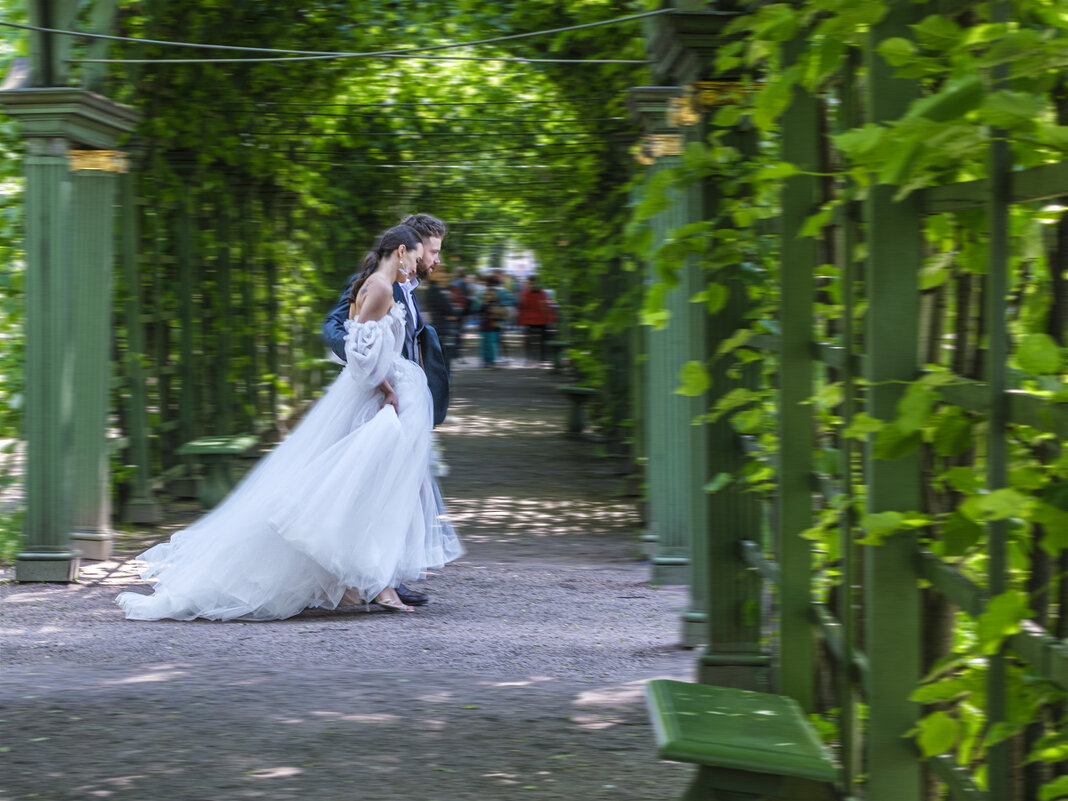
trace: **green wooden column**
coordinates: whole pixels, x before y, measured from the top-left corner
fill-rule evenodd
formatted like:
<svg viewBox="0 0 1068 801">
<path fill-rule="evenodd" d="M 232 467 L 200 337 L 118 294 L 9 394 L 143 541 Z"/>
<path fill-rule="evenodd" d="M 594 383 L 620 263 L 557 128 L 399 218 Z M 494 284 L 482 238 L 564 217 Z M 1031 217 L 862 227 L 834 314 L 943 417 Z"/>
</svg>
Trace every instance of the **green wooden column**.
<svg viewBox="0 0 1068 801">
<path fill-rule="evenodd" d="M 122 510 L 122 520 L 132 523 L 157 523 L 161 518 L 160 508 L 153 496 L 151 485 L 151 468 L 148 436 L 147 397 L 142 360 L 144 356 L 141 292 L 138 246 L 140 242 L 138 224 L 139 218 L 133 172 L 127 172 L 121 180 L 122 236 L 123 277 L 127 285 L 125 316 L 126 340 L 125 367 L 128 389 L 126 416 L 128 429 L 130 459 L 136 467 L 132 483 L 132 491 Z"/>
<path fill-rule="evenodd" d="M 69 332 L 56 321 L 69 320 L 72 294 L 70 284 L 70 189 L 65 136 L 35 137 L 27 142 L 25 202 L 26 302 L 26 512 L 22 550 L 16 557 L 16 580 L 21 581 L 73 581 L 77 575 L 79 556 L 69 545 L 69 475 L 67 453 L 70 433 L 71 391 Z"/>
<path fill-rule="evenodd" d="M 694 485 L 704 477 L 703 459 L 692 420 L 703 409 L 700 400 L 675 394 L 681 368 L 687 361 L 703 359 L 703 319 L 701 310 L 689 301 L 700 285 L 699 270 L 693 263 L 679 266 L 665 294 L 666 324 L 646 325 L 645 387 L 642 393 L 648 497 L 648 525 L 655 539 L 650 538 L 653 584 L 691 584 L 691 544 L 701 511 L 695 503 Z M 670 99 L 679 95 L 676 87 L 639 87 L 630 90 L 629 101 L 632 116 L 641 121 L 647 132 L 643 145 L 650 181 L 661 171 L 676 165 L 685 139 L 678 129 L 668 124 L 666 114 Z M 688 196 L 675 191 L 672 204 L 652 220 L 654 247 L 664 242 L 670 231 L 689 222 L 693 209 Z M 691 589 L 690 604 L 682 619 L 682 643 L 692 647 L 704 642 L 705 611 L 703 597 L 693 597 Z M 645 284 L 650 288 L 663 281 L 652 260 L 646 266 Z"/>
<path fill-rule="evenodd" d="M 183 172 L 184 183 L 176 223 L 176 253 L 178 261 L 180 320 L 179 340 L 180 344 L 179 375 L 179 446 L 194 439 L 198 435 L 197 416 L 198 404 L 197 382 L 198 375 L 194 363 L 194 305 L 195 267 L 193 253 L 192 195 L 190 185 L 192 179 L 188 165 Z"/>
<path fill-rule="evenodd" d="M 245 348 L 244 365 L 245 398 L 244 405 L 248 419 L 242 421 L 249 431 L 262 427 L 261 410 L 261 398 L 259 390 L 260 376 L 258 353 L 261 337 L 266 336 L 266 330 L 260 327 L 266 322 L 264 315 L 260 314 L 256 296 L 255 274 L 252 266 L 255 261 L 257 238 L 257 228 L 253 221 L 252 208 L 253 204 L 251 188 L 245 186 L 240 197 L 241 220 L 240 227 L 241 245 L 239 261 L 242 312 L 241 319 L 241 329 L 248 340 Z"/>
<path fill-rule="evenodd" d="M 814 174 L 786 178 L 782 192 L 781 241 L 781 322 L 779 416 L 780 456 L 776 551 L 780 566 L 779 596 L 780 614 L 780 638 L 779 691 L 797 700 L 807 712 L 815 712 L 815 643 L 810 615 L 812 570 L 811 547 L 799 534 L 813 524 L 813 450 L 815 446 L 812 406 L 809 402 L 814 390 L 814 274 L 819 258 L 816 238 L 800 236 L 805 220 L 819 209 L 819 184 Z M 782 159 L 809 173 L 819 172 L 819 118 L 816 98 L 798 86 L 782 120 Z M 784 62 L 788 65 L 796 60 L 805 39 L 795 39 L 784 47 Z"/>
<path fill-rule="evenodd" d="M 690 425 L 687 473 L 681 477 L 691 529 L 691 622 L 700 629 L 690 641 L 707 644 L 699 659 L 699 679 L 703 682 L 766 690 L 769 660 L 760 643 L 759 597 L 760 581 L 743 561 L 738 541 L 759 538 L 759 510 L 754 497 L 735 484 L 711 495 L 703 490 L 708 481 L 720 472 L 736 476 L 746 462 L 742 442 L 728 421 L 724 419 L 697 429 Z M 688 143 L 705 143 L 710 129 L 699 96 L 711 103 L 722 102 L 723 75 L 715 85 L 706 84 L 728 16 L 697 2 L 675 3 L 676 13 L 652 19 L 649 49 L 656 73 L 685 88 L 673 102 L 672 121 L 684 128 Z M 705 364 L 724 340 L 746 324 L 747 292 L 737 271 L 707 277 L 700 265 L 692 261 L 671 311 L 686 322 L 686 360 Z M 691 185 L 681 208 L 683 225 L 715 218 L 720 200 L 715 177 Z M 742 382 L 730 376 L 724 359 L 712 366 L 712 388 L 706 395 L 692 399 L 690 418 L 707 410 L 717 399 Z M 712 279 L 727 286 L 730 298 L 715 315 L 691 300 Z M 729 144 L 744 152 L 754 146 L 752 135 L 737 130 L 729 135 Z"/>
<path fill-rule="evenodd" d="M 864 563 L 865 649 L 870 667 L 869 719 L 867 737 L 867 800 L 888 801 L 921 797 L 921 767 L 914 745 L 906 735 L 918 719 L 918 706 L 907 700 L 920 678 L 921 607 L 915 567 L 916 545 L 913 534 L 899 533 L 888 538 L 883 545 L 867 547 Z M 894 419 L 903 384 L 918 376 L 918 275 L 922 262 L 922 223 L 915 193 L 902 201 L 894 201 L 895 186 L 880 185 L 870 188 L 866 208 L 868 256 L 865 291 L 872 300 L 867 312 L 865 339 L 867 355 L 865 378 L 870 382 L 868 413 L 883 420 Z M 918 94 L 917 81 L 893 78 L 893 69 L 877 52 L 878 43 L 889 37 L 912 38 L 909 25 L 923 16 L 923 7 L 907 0 L 894 0 L 886 17 L 871 29 L 866 49 L 868 114 L 870 123 L 898 118 Z M 870 446 L 866 455 L 869 512 L 919 509 L 921 502 L 919 454 L 915 453 L 893 461 L 874 459 Z"/>
<path fill-rule="evenodd" d="M 233 433 L 233 397 L 230 373 L 233 322 L 232 311 L 231 250 L 232 246 L 229 198 L 220 198 L 220 205 L 217 210 L 217 257 L 215 263 L 216 282 L 215 295 L 215 330 L 216 352 L 214 362 L 215 399 L 214 432 L 219 435 L 229 435 Z"/>
<path fill-rule="evenodd" d="M 113 252 L 117 173 L 126 169 L 123 155 L 99 151 L 74 151 L 71 158 L 73 222 L 73 273 L 71 283 L 73 302 L 70 320 L 73 352 L 72 375 L 74 394 L 72 410 L 71 463 L 71 540 L 86 559 L 106 559 L 110 557 L 114 535 L 111 525 L 109 461 L 110 457 L 106 428 L 110 404 Z"/>
<path fill-rule="evenodd" d="M 758 499 L 739 482 L 735 482 L 710 495 L 697 488 L 699 502 L 705 505 L 702 537 L 695 539 L 695 565 L 702 567 L 699 574 L 695 569 L 694 580 L 706 588 L 708 614 L 706 646 L 699 660 L 698 678 L 701 682 L 764 691 L 770 689 L 770 658 L 761 641 L 761 579 L 744 561 L 739 544 L 742 540 L 760 540 L 761 514 Z M 748 294 L 738 266 L 721 272 L 714 277 L 728 289 L 728 300 L 718 312 L 707 315 L 705 338 L 707 355 L 714 354 L 725 340 L 747 325 Z M 747 462 L 742 439 L 726 417 L 706 425 L 707 465 L 700 484 L 719 474 L 739 475 Z M 709 408 L 732 390 L 750 384 L 750 370 L 737 377 L 732 375 L 732 363 L 721 358 L 710 368 L 711 389 L 704 401 Z M 715 217 L 721 200 L 714 176 L 700 184 L 701 220 Z M 722 142 L 746 154 L 757 146 L 754 131 L 732 130 Z M 703 543 L 703 554 L 697 554 L 697 542 Z"/>
<path fill-rule="evenodd" d="M 107 337 L 100 354 L 88 342 L 77 344 L 79 321 L 74 320 L 75 262 L 75 236 L 93 210 L 86 207 L 88 186 L 77 177 L 80 156 L 72 157 L 71 151 L 111 148 L 119 134 L 130 128 L 136 119 L 130 110 L 83 90 L 63 88 L 22 88 L 17 77 L 0 92 L 0 103 L 17 122 L 26 143 L 26 228 L 27 286 L 26 290 L 27 394 L 26 432 L 27 446 L 26 496 L 27 510 L 22 551 L 16 556 L 16 579 L 20 581 L 70 581 L 76 579 L 80 552 L 70 541 L 72 515 L 71 450 L 75 409 L 83 403 L 95 403 L 80 394 L 83 388 L 74 385 L 75 358 L 95 363 L 106 376 L 109 353 Z M 78 411 L 83 439 L 103 443 L 103 421 Z M 82 304 L 89 314 L 103 315 L 103 329 L 110 333 L 109 303 L 102 309 L 91 307 L 92 300 Z M 115 155 L 97 154 L 98 164 L 114 169 Z M 102 322 L 98 316 L 94 334 L 99 334 Z M 93 394 L 95 385 L 83 389 Z M 94 433 L 84 426 L 98 426 Z M 87 264 L 79 259 L 80 270 Z"/>
</svg>

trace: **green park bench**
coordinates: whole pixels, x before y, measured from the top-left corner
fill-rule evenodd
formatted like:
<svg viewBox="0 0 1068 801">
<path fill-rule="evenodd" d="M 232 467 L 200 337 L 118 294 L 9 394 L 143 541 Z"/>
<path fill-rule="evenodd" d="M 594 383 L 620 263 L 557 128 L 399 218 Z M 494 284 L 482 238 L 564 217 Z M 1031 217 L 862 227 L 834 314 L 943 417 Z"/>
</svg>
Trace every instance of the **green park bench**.
<svg viewBox="0 0 1068 801">
<path fill-rule="evenodd" d="M 567 397 L 571 404 L 568 415 L 567 430 L 570 434 L 581 434 L 586 427 L 585 410 L 586 401 L 592 396 L 598 394 L 599 390 L 594 388 L 577 386 L 557 386 L 556 389 Z"/>
<path fill-rule="evenodd" d="M 177 450 L 178 455 L 191 457 L 202 466 L 202 474 L 197 484 L 196 497 L 206 508 L 213 507 L 227 495 L 234 485 L 231 470 L 232 462 L 234 458 L 245 454 L 258 445 L 260 439 L 253 435 L 244 434 L 231 436 L 211 436 L 199 438 L 186 443 Z"/>
<path fill-rule="evenodd" d="M 717 686 L 659 679 L 648 682 L 646 696 L 657 739 L 659 757 L 669 761 L 694 763 L 699 766 L 696 778 L 683 797 L 684 801 L 750 801 L 768 796 L 781 798 L 788 793 L 791 801 L 834 798 L 832 787 L 838 780 L 838 771 L 810 721 L 796 702 L 785 696 Z"/>
</svg>

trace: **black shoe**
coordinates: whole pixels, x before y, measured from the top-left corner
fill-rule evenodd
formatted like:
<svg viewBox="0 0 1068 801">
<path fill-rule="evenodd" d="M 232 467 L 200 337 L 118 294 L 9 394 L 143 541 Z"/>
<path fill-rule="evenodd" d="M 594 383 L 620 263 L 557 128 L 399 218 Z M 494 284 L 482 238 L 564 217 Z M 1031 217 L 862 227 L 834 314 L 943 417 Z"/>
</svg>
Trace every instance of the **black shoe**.
<svg viewBox="0 0 1068 801">
<path fill-rule="evenodd" d="M 430 599 L 428 595 L 413 590 L 401 584 L 395 588 L 398 596 L 403 603 L 412 606 L 422 606 L 428 604 Z"/>
</svg>

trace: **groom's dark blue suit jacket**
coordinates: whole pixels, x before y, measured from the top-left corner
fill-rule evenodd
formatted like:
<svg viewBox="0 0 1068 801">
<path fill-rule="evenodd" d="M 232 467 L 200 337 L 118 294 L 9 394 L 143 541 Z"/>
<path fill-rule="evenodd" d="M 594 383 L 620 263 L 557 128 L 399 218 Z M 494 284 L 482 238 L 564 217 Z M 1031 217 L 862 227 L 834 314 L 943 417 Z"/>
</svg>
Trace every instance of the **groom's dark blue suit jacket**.
<svg viewBox="0 0 1068 801">
<path fill-rule="evenodd" d="M 449 371 L 436 330 L 424 322 L 413 297 L 411 309 L 405 304 L 406 318 L 406 336 L 402 356 L 415 361 L 415 348 L 418 347 L 422 367 L 426 375 L 434 406 L 434 426 L 439 425 L 445 418 L 449 401 Z M 348 286 L 338 303 L 323 322 L 322 335 L 327 345 L 341 360 L 345 361 L 345 335 L 344 322 L 349 316 Z M 396 302 L 405 303 L 404 294 L 399 284 L 393 283 L 393 294 Z"/>
</svg>

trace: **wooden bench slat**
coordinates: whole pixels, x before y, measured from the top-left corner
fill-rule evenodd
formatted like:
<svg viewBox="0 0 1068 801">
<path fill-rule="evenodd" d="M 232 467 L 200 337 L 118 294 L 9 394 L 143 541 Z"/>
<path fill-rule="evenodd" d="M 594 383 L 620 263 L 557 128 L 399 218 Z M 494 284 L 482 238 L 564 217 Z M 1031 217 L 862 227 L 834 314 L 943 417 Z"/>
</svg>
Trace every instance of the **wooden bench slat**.
<svg viewBox="0 0 1068 801">
<path fill-rule="evenodd" d="M 737 689 L 669 680 L 653 680 L 647 684 L 647 698 L 657 737 L 659 753 L 663 759 L 750 772 L 833 783 L 839 778 L 837 769 L 813 727 L 795 701 L 783 696 Z"/>
</svg>

